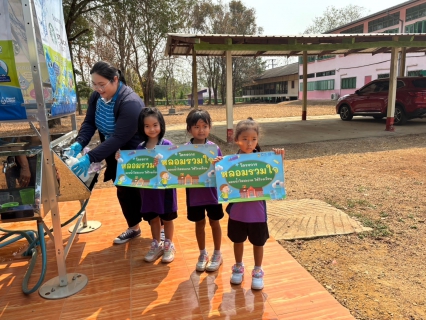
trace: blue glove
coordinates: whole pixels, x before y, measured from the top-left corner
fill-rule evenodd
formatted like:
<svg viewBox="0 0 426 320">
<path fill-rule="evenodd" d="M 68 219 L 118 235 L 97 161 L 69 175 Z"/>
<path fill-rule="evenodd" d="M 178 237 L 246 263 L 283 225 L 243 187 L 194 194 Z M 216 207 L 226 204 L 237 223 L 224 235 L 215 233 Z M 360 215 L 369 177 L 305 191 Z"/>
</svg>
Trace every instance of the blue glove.
<svg viewBox="0 0 426 320">
<path fill-rule="evenodd" d="M 78 176 L 82 175 L 85 176 L 89 173 L 88 172 L 90 165 L 90 160 L 88 155 L 87 154 L 78 159 L 80 160 L 70 168 L 72 169 L 71 170 Z"/>
<path fill-rule="evenodd" d="M 70 156 L 75 157 L 82 151 L 82 145 L 78 142 L 73 143 L 70 147 L 70 150 L 74 151 L 73 152 L 73 154 L 70 154 Z"/>
</svg>

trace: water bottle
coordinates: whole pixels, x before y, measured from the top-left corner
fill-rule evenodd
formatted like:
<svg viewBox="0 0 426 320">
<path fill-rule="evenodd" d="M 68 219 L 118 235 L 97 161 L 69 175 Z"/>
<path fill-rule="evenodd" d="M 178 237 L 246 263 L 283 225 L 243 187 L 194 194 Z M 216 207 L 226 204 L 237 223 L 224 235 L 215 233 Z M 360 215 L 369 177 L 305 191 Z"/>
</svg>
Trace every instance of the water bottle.
<svg viewBox="0 0 426 320">
<path fill-rule="evenodd" d="M 78 159 L 74 157 L 69 157 L 69 158 L 65 160 L 65 162 L 69 168 L 73 168 L 71 167 L 77 163 L 78 163 Z M 80 174 L 79 177 L 83 182 L 86 182 L 89 178 L 89 171 L 85 176 L 84 173 Z"/>
</svg>

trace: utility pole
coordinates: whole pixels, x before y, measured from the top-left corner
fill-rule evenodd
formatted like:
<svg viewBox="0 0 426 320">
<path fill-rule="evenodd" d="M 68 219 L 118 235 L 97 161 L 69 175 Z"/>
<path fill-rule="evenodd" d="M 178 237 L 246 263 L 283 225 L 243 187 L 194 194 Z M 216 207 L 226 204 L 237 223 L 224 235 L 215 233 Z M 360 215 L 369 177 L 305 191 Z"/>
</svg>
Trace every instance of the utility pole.
<svg viewBox="0 0 426 320">
<path fill-rule="evenodd" d="M 276 66 L 278 64 L 273 63 L 277 60 L 275 59 L 266 59 L 266 61 L 270 61 L 271 62 L 267 64 L 268 69 L 270 65 L 271 66 L 272 66 L 273 69 L 275 65 Z"/>
</svg>

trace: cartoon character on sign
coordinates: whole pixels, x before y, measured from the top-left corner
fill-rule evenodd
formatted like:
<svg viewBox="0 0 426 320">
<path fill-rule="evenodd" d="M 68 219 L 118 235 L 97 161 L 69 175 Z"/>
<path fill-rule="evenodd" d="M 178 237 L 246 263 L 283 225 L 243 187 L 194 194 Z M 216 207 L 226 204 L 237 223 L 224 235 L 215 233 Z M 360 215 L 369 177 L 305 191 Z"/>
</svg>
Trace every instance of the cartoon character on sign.
<svg viewBox="0 0 426 320">
<path fill-rule="evenodd" d="M 170 177 L 168 172 L 166 171 L 164 171 L 160 173 L 161 183 L 164 186 L 162 187 L 166 187 L 168 183 L 168 180 L 170 180 Z"/>
<path fill-rule="evenodd" d="M 120 185 L 126 180 L 126 176 L 123 174 L 121 174 L 118 179 L 118 180 L 117 184 Z"/>
<path fill-rule="evenodd" d="M 226 202 L 229 198 L 229 195 L 232 191 L 228 185 L 226 184 L 222 184 L 219 189 L 220 189 L 221 193 L 220 197 Z"/>
</svg>

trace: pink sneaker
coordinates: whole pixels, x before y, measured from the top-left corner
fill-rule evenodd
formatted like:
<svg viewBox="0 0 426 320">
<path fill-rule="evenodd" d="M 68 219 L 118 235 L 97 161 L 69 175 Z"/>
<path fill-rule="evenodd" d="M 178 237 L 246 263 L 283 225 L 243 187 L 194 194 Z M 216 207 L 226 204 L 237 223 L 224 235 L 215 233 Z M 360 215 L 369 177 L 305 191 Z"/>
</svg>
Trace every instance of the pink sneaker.
<svg viewBox="0 0 426 320">
<path fill-rule="evenodd" d="M 243 280 L 244 276 L 244 267 L 243 265 L 239 265 L 239 266 L 235 264 L 232 268 L 232 275 L 230 281 L 231 284 L 241 284 Z"/>
<path fill-rule="evenodd" d="M 264 283 L 263 279 L 264 275 L 264 271 L 261 269 L 253 269 L 252 274 L 252 283 L 251 288 L 255 290 L 262 290 L 264 287 Z"/>
</svg>

